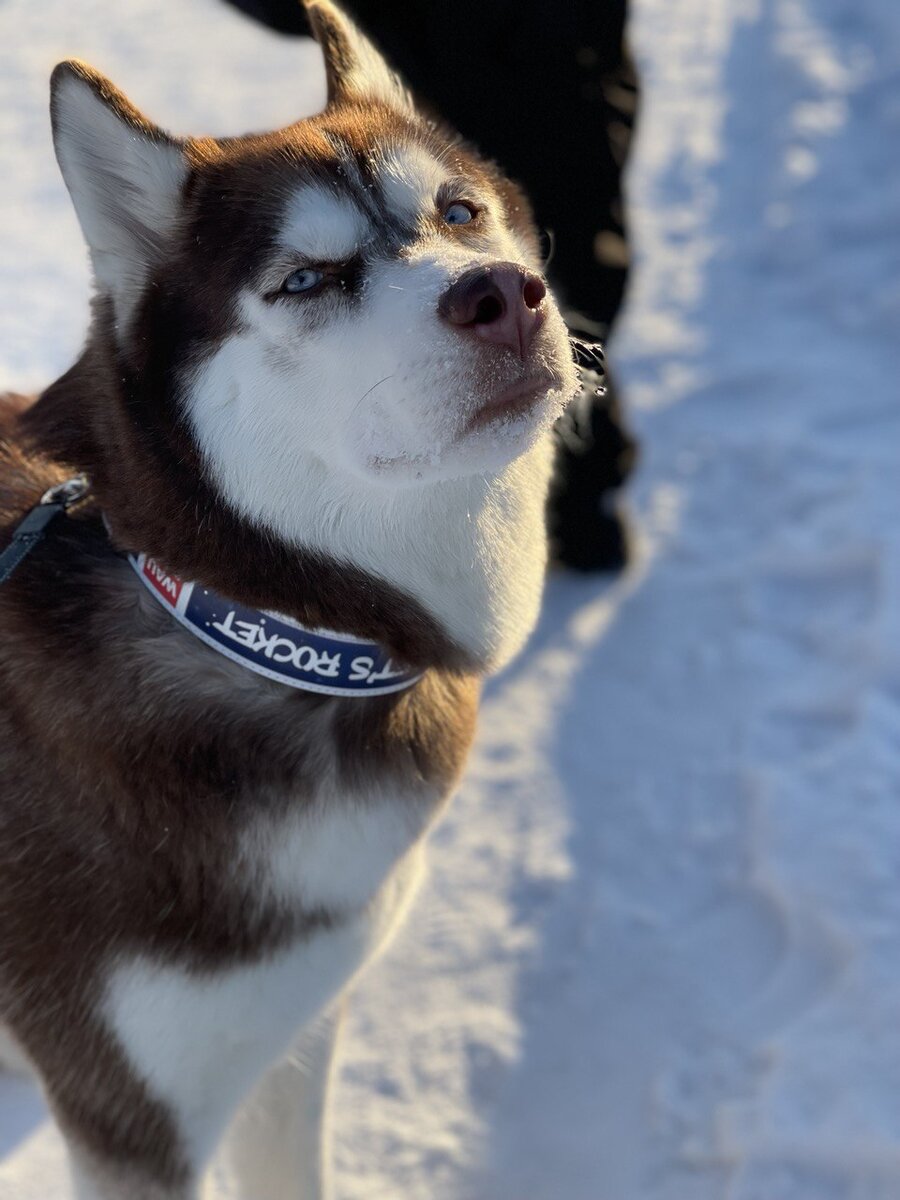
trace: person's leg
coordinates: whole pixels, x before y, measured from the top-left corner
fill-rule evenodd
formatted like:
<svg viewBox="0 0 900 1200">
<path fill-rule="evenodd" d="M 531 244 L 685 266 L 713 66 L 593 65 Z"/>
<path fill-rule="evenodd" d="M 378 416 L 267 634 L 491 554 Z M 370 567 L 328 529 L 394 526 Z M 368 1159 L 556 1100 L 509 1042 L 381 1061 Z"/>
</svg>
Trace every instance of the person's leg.
<svg viewBox="0 0 900 1200">
<path fill-rule="evenodd" d="M 621 417 L 616 393 L 610 387 L 601 363 L 581 367 L 582 391 L 554 427 L 557 445 L 555 469 L 548 498 L 547 515 L 551 559 L 580 571 L 615 570 L 624 566 L 629 556 L 628 524 L 619 499 L 619 490 L 632 471 L 638 448 Z M 594 351 L 603 359 L 598 346 Z"/>
</svg>

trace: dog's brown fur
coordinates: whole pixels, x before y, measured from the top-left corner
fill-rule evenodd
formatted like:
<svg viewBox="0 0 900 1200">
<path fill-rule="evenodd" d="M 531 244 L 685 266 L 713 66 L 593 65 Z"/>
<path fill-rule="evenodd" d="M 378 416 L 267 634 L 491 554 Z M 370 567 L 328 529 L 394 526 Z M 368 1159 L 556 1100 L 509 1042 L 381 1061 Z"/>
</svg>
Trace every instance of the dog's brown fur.
<svg viewBox="0 0 900 1200">
<path fill-rule="evenodd" d="M 0 1006 L 18 1041 L 39 1069 L 61 1123 L 101 1156 L 144 1167 L 150 1177 L 174 1184 L 184 1172 L 177 1136 L 165 1109 L 148 1095 L 93 1011 L 97 969 L 118 952 L 139 950 L 199 968 L 254 959 L 341 916 L 324 910 L 293 914 L 253 903 L 226 868 L 242 828 L 270 805 L 303 804 L 327 761 L 350 788 L 373 773 L 395 776 L 399 792 L 447 792 L 460 771 L 473 731 L 477 692 L 475 679 L 434 668 L 410 691 L 360 702 L 296 692 L 247 675 L 209 652 L 209 671 L 234 675 L 237 686 L 230 700 L 203 703 L 193 661 L 165 669 L 155 651 L 163 639 L 192 640 L 151 600 L 109 540 L 95 502 L 54 524 L 48 537 L 0 591 L 0 775 L 5 783 L 0 826 Z M 22 425 L 34 416 L 21 396 L 0 402 L 0 543 L 5 544 L 17 520 L 66 469 L 50 456 L 24 449 Z M 375 580 L 366 580 L 360 601 L 414 626 L 414 617 Z M 140 496 L 140 479 L 125 480 L 123 492 Z M 193 513 L 185 513 L 182 537 L 193 527 Z"/>
</svg>

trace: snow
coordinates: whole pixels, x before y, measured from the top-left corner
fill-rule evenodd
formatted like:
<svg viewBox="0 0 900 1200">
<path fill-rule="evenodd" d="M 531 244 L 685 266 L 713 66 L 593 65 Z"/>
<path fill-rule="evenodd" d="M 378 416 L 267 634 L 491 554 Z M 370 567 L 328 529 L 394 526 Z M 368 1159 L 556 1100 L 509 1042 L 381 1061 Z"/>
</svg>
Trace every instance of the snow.
<svg viewBox="0 0 900 1200">
<path fill-rule="evenodd" d="M 476 751 L 457 801 L 432 841 L 433 878 L 407 930 L 356 991 L 342 1060 L 336 1126 L 339 1200 L 893 1200 L 900 1192 L 900 546 L 896 528 L 900 455 L 900 158 L 889 150 L 900 134 L 900 11 L 891 0 L 636 0 L 631 24 L 647 91 L 629 189 L 639 266 L 612 356 L 645 444 L 633 500 L 640 535 L 635 566 L 617 583 L 554 577 L 541 624 L 526 654 L 487 690 Z M 211 0 L 12 3 L 0 9 L 0 152 L 3 156 L 0 358 L 4 385 L 37 386 L 68 365 L 84 329 L 86 258 L 51 157 L 45 112 L 46 77 L 55 58 L 74 52 L 109 72 L 137 102 L 178 130 L 229 132 L 281 123 L 315 107 L 323 89 L 316 49 L 263 34 Z M 60 1143 L 29 1084 L 7 1076 L 0 1084 L 0 1199 L 67 1196 Z"/>
</svg>

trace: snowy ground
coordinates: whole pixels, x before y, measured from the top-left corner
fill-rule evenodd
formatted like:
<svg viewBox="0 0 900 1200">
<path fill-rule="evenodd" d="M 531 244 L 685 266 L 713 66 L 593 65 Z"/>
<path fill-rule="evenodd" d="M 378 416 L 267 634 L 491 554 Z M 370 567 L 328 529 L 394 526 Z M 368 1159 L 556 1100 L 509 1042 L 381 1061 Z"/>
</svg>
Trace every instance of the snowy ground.
<svg viewBox="0 0 900 1200">
<path fill-rule="evenodd" d="M 552 579 L 542 624 L 526 656 L 488 691 L 476 754 L 454 809 L 433 840 L 434 879 L 406 933 L 358 991 L 341 1074 L 337 1123 L 339 1200 L 895 1200 L 900 1192 L 900 406 L 900 13 L 895 0 L 635 0 L 633 30 L 647 92 L 630 192 L 641 264 L 613 355 L 646 444 L 634 498 L 642 529 L 638 563 L 619 584 Z M 0 283 L 0 382 L 36 386 L 69 364 L 85 325 L 86 260 L 51 157 L 45 112 L 46 75 L 56 57 L 77 52 L 111 74 L 143 106 L 178 130 L 229 132 L 281 122 L 314 107 L 323 87 L 315 48 L 267 37 L 210 0 L 9 0 L 0 10 Z M 60 1146 L 28 1084 L 0 1082 L 0 1199 L 43 1200 L 65 1196 Z"/>
</svg>

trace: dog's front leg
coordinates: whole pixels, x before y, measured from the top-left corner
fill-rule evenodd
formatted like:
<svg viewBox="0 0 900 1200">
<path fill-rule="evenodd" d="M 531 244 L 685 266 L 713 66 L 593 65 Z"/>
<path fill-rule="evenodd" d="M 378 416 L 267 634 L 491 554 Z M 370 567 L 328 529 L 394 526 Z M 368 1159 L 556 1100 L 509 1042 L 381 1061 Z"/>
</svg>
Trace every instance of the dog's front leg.
<svg viewBox="0 0 900 1200">
<path fill-rule="evenodd" d="M 107 1163 L 84 1151 L 70 1140 L 68 1147 L 75 1200 L 195 1200 L 197 1195 L 196 1184 L 192 1182 L 168 1184 L 151 1178 L 141 1170 L 133 1170 L 118 1164 Z"/>
<path fill-rule="evenodd" d="M 236 1193 L 240 1200 L 330 1200 L 330 1157 L 328 1139 L 328 1096 L 333 1055 L 341 1020 L 341 1004 L 332 1013 L 301 1034 L 288 1058 L 271 1068 L 238 1113 L 228 1133 L 221 1155 L 227 1172 L 236 1185 Z"/>
</svg>

